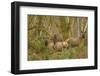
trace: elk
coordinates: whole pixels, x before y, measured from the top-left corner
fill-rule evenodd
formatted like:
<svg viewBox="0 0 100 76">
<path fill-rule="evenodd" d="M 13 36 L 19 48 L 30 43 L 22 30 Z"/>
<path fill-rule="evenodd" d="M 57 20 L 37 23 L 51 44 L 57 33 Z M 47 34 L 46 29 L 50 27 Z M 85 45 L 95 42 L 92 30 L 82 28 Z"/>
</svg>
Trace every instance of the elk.
<svg viewBox="0 0 100 76">
<path fill-rule="evenodd" d="M 75 38 L 74 37 L 70 37 L 67 41 L 69 45 L 70 46 L 74 47 L 75 46 L 79 46 L 81 42 L 85 43 L 87 40 L 87 33 L 86 35 L 87 31 L 87 25 L 83 26 L 85 27 L 81 27 L 80 34 L 80 36 Z"/>
<path fill-rule="evenodd" d="M 61 41 L 63 40 L 58 40 L 57 41 L 56 36 L 54 36 L 54 39 L 48 40 L 45 41 L 45 45 L 49 48 L 47 49 L 54 50 L 62 50 L 64 48 L 68 48 L 68 46 L 69 46 L 67 41 L 69 40 Z"/>
<path fill-rule="evenodd" d="M 53 50 L 54 50 L 54 42 L 47 42 L 47 45 L 48 49 Z"/>
<path fill-rule="evenodd" d="M 68 48 L 68 46 L 69 46 L 67 41 L 65 40 L 66 41 L 62 41 L 56 42 L 55 47 L 56 50 L 63 50 L 63 48 Z"/>
<path fill-rule="evenodd" d="M 54 50 L 62 50 L 64 48 L 68 48 L 69 45 L 68 42 L 64 41 L 59 41 L 54 44 L 54 42 L 48 42 L 47 47 L 49 48 L 47 49 Z"/>
</svg>

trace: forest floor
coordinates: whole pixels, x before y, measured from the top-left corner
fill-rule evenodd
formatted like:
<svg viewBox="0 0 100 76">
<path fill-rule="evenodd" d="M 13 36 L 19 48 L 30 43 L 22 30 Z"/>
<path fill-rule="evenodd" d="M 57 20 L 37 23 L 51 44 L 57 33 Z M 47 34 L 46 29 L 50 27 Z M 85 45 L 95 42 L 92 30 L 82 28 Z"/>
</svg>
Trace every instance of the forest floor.
<svg viewBox="0 0 100 76">
<path fill-rule="evenodd" d="M 51 50 L 48 50 L 44 52 L 39 52 L 41 51 L 37 52 L 33 52 L 31 49 L 28 53 L 30 53 L 28 55 L 28 59 L 29 61 L 38 60 L 53 60 L 66 59 L 79 59 L 88 58 L 88 54 L 87 47 L 85 46 L 81 46 L 83 47 L 72 47 L 70 48 L 57 51 L 53 50 L 49 51 Z"/>
</svg>

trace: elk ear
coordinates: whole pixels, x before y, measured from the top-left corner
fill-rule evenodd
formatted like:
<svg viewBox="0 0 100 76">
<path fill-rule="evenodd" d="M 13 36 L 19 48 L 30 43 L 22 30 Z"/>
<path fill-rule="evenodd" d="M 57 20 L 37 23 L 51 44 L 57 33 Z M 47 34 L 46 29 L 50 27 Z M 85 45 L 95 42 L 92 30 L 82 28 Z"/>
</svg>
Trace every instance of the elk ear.
<svg viewBox="0 0 100 76">
<path fill-rule="evenodd" d="M 87 30 L 87 26 L 88 28 L 87 23 L 84 28 L 84 32 L 88 31 Z"/>
<path fill-rule="evenodd" d="M 68 42 L 70 41 L 70 40 L 69 38 L 64 41 Z"/>
<path fill-rule="evenodd" d="M 87 24 L 84 26 L 82 26 L 80 31 L 81 33 L 85 33 L 87 30 L 87 26 L 88 28 Z"/>
<path fill-rule="evenodd" d="M 83 33 L 83 31 L 84 27 L 82 26 L 81 25 L 80 32 Z"/>
</svg>

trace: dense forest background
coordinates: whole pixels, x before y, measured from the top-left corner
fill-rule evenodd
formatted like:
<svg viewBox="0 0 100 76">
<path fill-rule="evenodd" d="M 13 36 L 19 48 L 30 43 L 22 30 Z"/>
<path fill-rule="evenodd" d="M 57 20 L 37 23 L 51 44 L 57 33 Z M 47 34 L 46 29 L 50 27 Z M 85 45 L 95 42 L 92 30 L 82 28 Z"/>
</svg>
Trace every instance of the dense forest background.
<svg viewBox="0 0 100 76">
<path fill-rule="evenodd" d="M 75 16 L 77 17 L 71 16 L 50 16 L 34 15 L 28 15 L 28 59 L 29 61 L 34 60 L 43 60 L 60 59 L 74 59 L 87 58 L 88 56 L 87 43 L 88 45 L 87 40 L 87 34 L 88 18 L 86 17 L 79 17 Z"/>
</svg>

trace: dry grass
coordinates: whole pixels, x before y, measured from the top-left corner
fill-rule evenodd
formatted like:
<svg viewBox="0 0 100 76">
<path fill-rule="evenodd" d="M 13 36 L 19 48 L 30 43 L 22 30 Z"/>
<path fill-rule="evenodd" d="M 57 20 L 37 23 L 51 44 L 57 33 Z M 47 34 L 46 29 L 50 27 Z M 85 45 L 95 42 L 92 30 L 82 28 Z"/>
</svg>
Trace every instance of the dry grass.
<svg viewBox="0 0 100 76">
<path fill-rule="evenodd" d="M 77 26 L 77 25 L 82 24 L 79 26 L 87 24 L 83 21 L 83 23 L 81 20 L 86 20 L 88 19 L 84 17 L 64 17 L 48 16 L 35 16 L 29 15 L 28 18 L 28 59 L 29 61 L 36 60 L 46 60 L 63 59 L 77 59 L 88 58 L 87 42 L 86 44 L 87 41 L 85 41 L 85 43 L 82 41 L 79 46 L 69 46 L 68 48 L 64 48 L 61 50 L 52 49 L 52 50 L 48 48 L 45 44 L 45 38 L 49 39 L 53 37 L 54 33 L 58 34 L 57 35 L 57 38 L 60 39 L 64 40 L 68 38 L 73 36 L 77 36 L 77 30 L 76 26 L 75 29 L 74 30 L 74 25 Z M 79 21 L 78 24 L 76 20 L 79 18 L 80 19 L 80 23 Z M 72 26 L 73 24 L 73 28 Z"/>
</svg>

